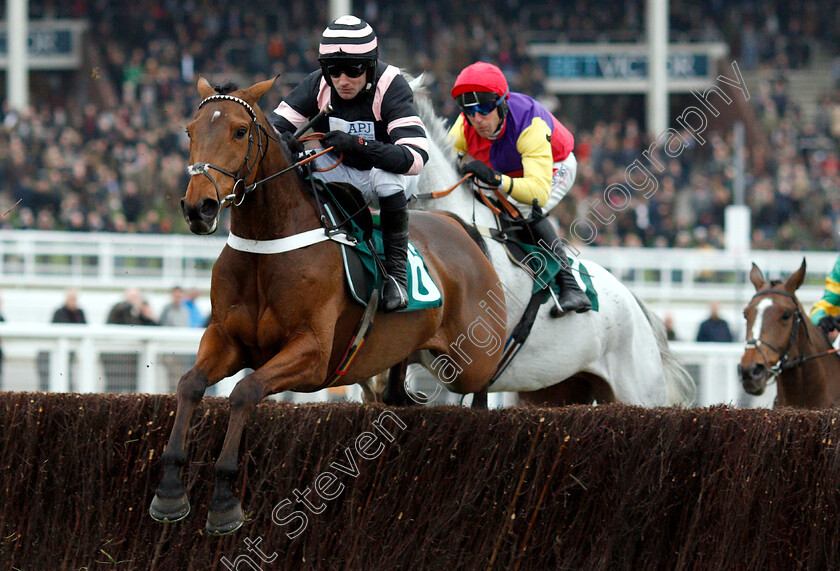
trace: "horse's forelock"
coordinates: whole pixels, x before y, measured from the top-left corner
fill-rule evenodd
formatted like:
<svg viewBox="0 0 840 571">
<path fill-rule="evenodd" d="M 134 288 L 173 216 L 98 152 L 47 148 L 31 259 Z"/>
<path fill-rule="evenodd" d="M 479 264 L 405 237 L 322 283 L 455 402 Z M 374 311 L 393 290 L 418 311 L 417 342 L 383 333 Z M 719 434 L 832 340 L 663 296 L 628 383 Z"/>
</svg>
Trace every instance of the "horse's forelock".
<svg viewBox="0 0 840 571">
<path fill-rule="evenodd" d="M 214 86 L 214 90 L 219 94 L 226 95 L 234 92 L 239 90 L 238 85 L 234 82 L 230 81 L 218 86 Z"/>
</svg>

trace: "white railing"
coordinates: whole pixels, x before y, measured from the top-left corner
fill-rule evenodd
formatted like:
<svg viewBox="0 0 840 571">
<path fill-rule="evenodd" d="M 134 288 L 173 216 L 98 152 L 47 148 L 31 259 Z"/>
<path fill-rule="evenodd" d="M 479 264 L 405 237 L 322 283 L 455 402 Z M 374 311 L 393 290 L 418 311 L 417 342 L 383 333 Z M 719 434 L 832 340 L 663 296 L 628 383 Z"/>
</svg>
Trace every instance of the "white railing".
<svg viewBox="0 0 840 571">
<path fill-rule="evenodd" d="M 131 286 L 147 289 L 165 289 L 176 284 L 198 287 L 209 286 L 210 271 L 225 243 L 225 236 L 157 235 L 111 233 L 83 233 L 28 231 L 2 231 L 0 235 L 0 283 L 4 286 L 43 286 L 55 284 L 57 277 L 79 288 L 96 289 L 120 289 Z"/>
<path fill-rule="evenodd" d="M 3 311 L 9 323 L 0 326 L 7 363 L 3 387 L 12 390 L 34 390 L 43 385 L 53 391 L 72 389 L 97 393 L 114 384 L 111 373 L 114 360 L 101 356 L 128 351 L 138 359 L 135 385 L 121 389 L 145 392 L 171 392 L 185 362 L 196 350 L 201 331 L 164 328 L 102 327 L 108 308 L 120 298 L 122 289 L 130 286 L 144 289 L 158 311 L 168 299 L 168 289 L 175 285 L 200 288 L 206 306 L 212 267 L 225 242 L 224 236 L 109 234 L 26 231 L 1 231 L 0 236 L 0 286 L 5 303 Z M 702 249 L 585 248 L 580 255 L 604 265 L 660 315 L 670 311 L 682 327 L 680 338 L 691 339 L 697 323 L 704 318 L 709 301 L 720 301 L 736 334 L 743 324 L 739 311 L 754 292 L 748 278 L 751 262 L 756 262 L 768 278 L 784 277 L 797 269 L 804 257 L 808 260 L 809 276 L 798 295 L 806 306 L 821 296 L 824 277 L 836 260 L 835 252 L 796 252 L 756 251 L 738 256 L 722 250 Z M 721 403 L 751 406 L 772 403 L 772 395 L 753 400 L 742 393 L 734 370 L 742 349 L 738 344 L 698 344 L 685 342 L 673 345 L 699 381 L 698 405 Z M 91 326 L 51 326 L 46 323 L 60 302 L 63 288 L 77 287 Z M 231 378 L 219 384 L 219 394 L 228 394 L 236 380 Z M 72 388 L 69 371 L 75 371 Z"/>
<path fill-rule="evenodd" d="M 4 357 L 2 390 L 26 391 L 47 390 L 53 392 L 107 392 L 173 393 L 178 379 L 191 366 L 203 331 L 196 329 L 133 326 L 25 324 L 3 323 L 0 327 Z M 741 343 L 702 343 L 676 342 L 671 345 L 698 382 L 697 406 L 721 403 L 737 406 L 771 406 L 774 394 L 772 390 L 758 399 L 750 398 L 742 391 L 737 377 L 736 366 L 744 349 Z M 345 399 L 360 400 L 361 391 L 358 386 L 314 393 L 287 393 L 281 397 L 300 402 Z M 228 395 L 244 372 L 219 383 L 211 394 Z M 491 405 L 499 406 L 513 402 L 510 394 L 491 394 Z M 455 403 L 461 398 L 444 390 L 441 396 L 446 402 Z"/>
<path fill-rule="evenodd" d="M 736 300 L 745 302 L 755 291 L 748 278 L 752 263 L 756 263 L 769 280 L 788 276 L 799 268 L 804 257 L 807 261 L 807 278 L 799 293 L 800 298 L 819 298 L 823 290 L 825 277 L 832 268 L 837 257 L 837 252 L 795 252 L 756 250 L 744 255 L 733 255 L 724 250 L 705 249 L 617 248 L 583 248 L 581 257 L 595 261 L 607 268 L 631 290 L 646 301 L 704 301 Z"/>
<path fill-rule="evenodd" d="M 225 236 L 161 235 L 24 231 L 2 231 L 0 235 L 0 284 L 4 287 L 63 287 L 69 284 L 79 288 L 120 290 L 128 286 L 163 291 L 175 284 L 208 289 L 211 269 L 225 242 Z M 752 262 L 756 262 L 769 278 L 795 272 L 804 257 L 808 260 L 809 278 L 802 290 L 803 296 L 820 296 L 824 276 L 832 267 L 837 256 L 836 252 L 801 252 L 757 251 L 736 256 L 723 250 L 703 249 L 611 248 L 583 247 L 580 254 L 605 266 L 644 300 L 705 301 L 742 299 L 752 288 L 747 277 Z"/>
<path fill-rule="evenodd" d="M 179 377 L 193 365 L 203 330 L 184 328 L 108 325 L 28 324 L 0 323 L 3 354 L 2 390 L 96 393 L 111 392 L 162 394 L 174 394 Z M 349 387 L 315 393 L 289 393 L 285 398 L 298 402 L 344 399 L 361 400 L 360 387 Z M 227 396 L 245 371 L 221 381 L 210 390 L 209 394 Z"/>
</svg>

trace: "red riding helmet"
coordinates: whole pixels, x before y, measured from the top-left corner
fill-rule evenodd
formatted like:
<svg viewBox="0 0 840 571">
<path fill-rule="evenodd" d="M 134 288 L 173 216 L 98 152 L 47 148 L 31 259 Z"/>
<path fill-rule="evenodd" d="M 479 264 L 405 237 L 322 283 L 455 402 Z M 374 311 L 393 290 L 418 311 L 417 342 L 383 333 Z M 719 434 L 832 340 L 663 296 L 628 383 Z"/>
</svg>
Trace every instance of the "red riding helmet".
<svg viewBox="0 0 840 571">
<path fill-rule="evenodd" d="M 506 101 L 509 97 L 509 90 L 507 81 L 501 69 L 492 64 L 484 62 L 478 62 L 465 67 L 458 76 L 451 91 L 451 95 L 462 109 L 473 106 L 494 102 L 500 110 L 500 117 L 503 119 L 507 112 Z"/>
</svg>

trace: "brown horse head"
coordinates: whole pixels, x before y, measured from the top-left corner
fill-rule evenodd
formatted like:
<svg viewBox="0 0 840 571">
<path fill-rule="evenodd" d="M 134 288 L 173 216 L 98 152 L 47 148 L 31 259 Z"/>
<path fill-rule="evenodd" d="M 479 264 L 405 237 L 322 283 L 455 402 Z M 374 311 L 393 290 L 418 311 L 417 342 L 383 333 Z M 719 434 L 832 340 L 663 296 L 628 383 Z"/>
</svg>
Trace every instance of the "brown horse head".
<svg viewBox="0 0 840 571">
<path fill-rule="evenodd" d="M 265 118 L 256 103 L 273 85 L 274 79 L 264 81 L 242 90 L 216 90 L 201 76 L 197 86 L 202 101 L 187 129 L 190 139 L 190 164 L 187 170 L 191 176 L 185 197 L 181 201 L 181 207 L 184 218 L 191 231 L 196 234 L 211 234 L 217 229 L 219 215 L 225 203 L 243 199 L 248 185 L 254 182 L 257 172 L 270 140 Z"/>
<path fill-rule="evenodd" d="M 783 284 L 780 280 L 768 282 L 757 265 L 753 263 L 749 278 L 756 289 L 756 293 L 744 309 L 747 341 L 745 352 L 738 367 L 740 378 L 745 392 L 754 395 L 762 395 L 770 377 L 779 374 L 778 366 L 784 366 L 798 342 L 804 341 L 807 336 L 807 319 L 794 293 L 803 283 L 806 271 L 806 263 L 804 258 L 801 265 Z"/>
</svg>

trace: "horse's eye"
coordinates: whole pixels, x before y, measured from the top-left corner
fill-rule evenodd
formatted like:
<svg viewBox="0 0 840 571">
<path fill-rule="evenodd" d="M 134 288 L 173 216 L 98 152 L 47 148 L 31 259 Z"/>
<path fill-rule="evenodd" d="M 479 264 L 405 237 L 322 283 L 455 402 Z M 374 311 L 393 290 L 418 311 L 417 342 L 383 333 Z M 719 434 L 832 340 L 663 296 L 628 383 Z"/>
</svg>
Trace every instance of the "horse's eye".
<svg viewBox="0 0 840 571">
<path fill-rule="evenodd" d="M 235 138 L 240 139 L 244 138 L 248 132 L 246 128 L 245 127 L 241 127 L 236 130 L 235 134 Z"/>
<path fill-rule="evenodd" d="M 782 320 L 789 320 L 792 316 L 792 311 L 788 310 L 783 313 L 781 317 Z"/>
<path fill-rule="evenodd" d="M 191 139 L 191 136 L 189 130 L 190 129 L 185 129 L 185 132 L 189 139 L 190 137 Z"/>
</svg>

